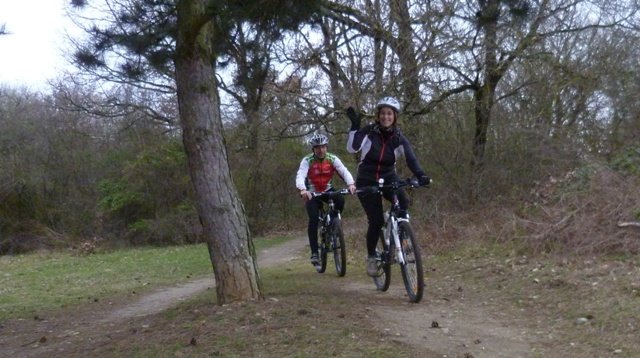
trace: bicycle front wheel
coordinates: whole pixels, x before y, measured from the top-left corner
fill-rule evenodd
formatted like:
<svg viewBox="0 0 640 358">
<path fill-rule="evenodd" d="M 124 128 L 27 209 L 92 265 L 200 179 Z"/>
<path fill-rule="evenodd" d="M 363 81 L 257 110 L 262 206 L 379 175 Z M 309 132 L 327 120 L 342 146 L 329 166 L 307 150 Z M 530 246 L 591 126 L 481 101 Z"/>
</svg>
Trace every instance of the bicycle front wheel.
<svg viewBox="0 0 640 358">
<path fill-rule="evenodd" d="M 328 241 L 328 233 L 322 231 L 322 226 L 320 231 L 319 229 L 320 244 L 319 247 L 319 256 L 320 263 L 316 267 L 316 271 L 319 273 L 324 273 L 326 269 L 327 263 L 327 253 L 330 249 L 330 245 Z"/>
<path fill-rule="evenodd" d="M 384 235 L 381 230 L 380 235 L 376 249 L 376 258 L 378 261 L 378 270 L 377 275 L 373 277 L 374 283 L 378 291 L 387 291 L 390 285 L 391 275 L 391 260 L 390 247 L 385 243 L 384 239 Z"/>
<path fill-rule="evenodd" d="M 399 222 L 399 233 L 401 245 L 401 249 L 404 259 L 404 263 L 400 265 L 405 288 L 411 302 L 418 303 L 422 298 L 424 290 L 423 269 L 422 264 L 421 251 L 416 241 L 412 228 L 408 222 Z"/>
<path fill-rule="evenodd" d="M 346 247 L 340 219 L 335 218 L 333 222 L 331 240 L 333 252 L 336 271 L 339 277 L 345 276 L 346 272 Z"/>
</svg>

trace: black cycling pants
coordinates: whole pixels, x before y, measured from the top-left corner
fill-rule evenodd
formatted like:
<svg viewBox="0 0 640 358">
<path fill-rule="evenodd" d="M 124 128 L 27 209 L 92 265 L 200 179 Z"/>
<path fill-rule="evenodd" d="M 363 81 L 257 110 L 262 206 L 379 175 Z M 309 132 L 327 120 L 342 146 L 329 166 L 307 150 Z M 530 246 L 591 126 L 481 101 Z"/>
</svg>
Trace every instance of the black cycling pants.
<svg viewBox="0 0 640 358">
<path fill-rule="evenodd" d="M 368 227 L 366 236 L 367 244 L 367 254 L 371 256 L 375 255 L 375 251 L 381 230 L 384 224 L 384 219 L 382 197 L 390 201 L 392 198 L 392 194 L 390 190 L 384 190 L 382 196 L 378 193 L 359 193 L 358 197 L 367 216 L 368 222 Z M 406 194 L 401 187 L 397 192 L 399 204 L 401 211 L 400 215 L 403 216 L 406 212 L 409 206 L 409 200 Z"/>
<path fill-rule="evenodd" d="M 305 205 L 309 219 L 308 228 L 308 235 L 310 248 L 312 253 L 318 253 L 318 236 L 319 214 L 319 210 L 323 202 L 328 202 L 329 198 L 323 197 L 325 198 L 314 198 L 306 202 Z M 333 199 L 336 209 L 341 213 L 345 204 L 345 198 L 341 195 L 337 195 L 333 197 Z"/>
</svg>

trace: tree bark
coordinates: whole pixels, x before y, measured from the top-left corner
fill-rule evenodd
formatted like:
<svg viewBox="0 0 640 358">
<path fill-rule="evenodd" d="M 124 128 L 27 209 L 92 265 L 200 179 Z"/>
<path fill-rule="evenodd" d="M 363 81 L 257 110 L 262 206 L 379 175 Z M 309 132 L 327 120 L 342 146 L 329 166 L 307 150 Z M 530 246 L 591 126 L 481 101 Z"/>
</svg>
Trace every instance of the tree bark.
<svg viewBox="0 0 640 358">
<path fill-rule="evenodd" d="M 326 19 L 323 19 L 321 26 L 323 37 L 324 52 L 327 62 L 327 70 L 325 71 L 328 77 L 331 91 L 332 104 L 334 109 L 342 108 L 350 104 L 352 98 L 347 99 L 345 94 L 344 86 L 341 86 L 341 80 L 340 76 L 342 73 L 338 62 L 337 51 L 335 44 L 336 33 L 335 32 L 335 25 L 330 24 Z M 347 82 L 343 77 L 343 82 L 346 86 Z"/>
<path fill-rule="evenodd" d="M 395 50 L 398 56 L 401 67 L 400 72 L 402 87 L 402 91 L 406 105 L 405 111 L 415 112 L 421 107 L 420 86 L 419 81 L 420 75 L 415 51 L 415 47 L 412 41 L 413 37 L 413 31 L 411 25 L 412 18 L 409 9 L 409 3 L 405 0 L 394 0 L 390 2 L 392 17 L 398 28 L 398 35 L 396 39 L 396 43 Z"/>
<path fill-rule="evenodd" d="M 373 35 L 374 45 L 374 89 L 375 99 L 378 100 L 384 93 L 384 67 L 387 50 L 387 46 L 378 34 Z M 373 14 L 376 18 L 377 23 L 381 24 L 382 22 L 381 16 L 382 16 L 380 0 L 374 0 L 374 9 Z"/>
<path fill-rule="evenodd" d="M 491 115 L 491 111 L 495 100 L 495 89 L 501 77 L 498 73 L 497 46 L 497 22 L 500 15 L 500 4 L 499 0 L 490 0 L 486 1 L 480 1 L 481 7 L 481 12 L 479 20 L 485 34 L 483 47 L 484 51 L 484 83 L 480 85 L 474 95 L 475 109 L 475 132 L 473 144 L 473 166 L 475 175 L 479 175 L 482 169 L 483 165 L 487 140 L 487 132 Z"/>
<path fill-rule="evenodd" d="M 218 304 L 255 299 L 262 299 L 261 284 L 257 269 L 255 250 L 252 243 L 243 207 L 232 180 L 225 146 L 215 74 L 215 55 L 212 49 L 215 33 L 211 18 L 206 15 L 207 0 L 181 0 L 177 5 L 178 35 L 176 41 L 176 54 L 174 58 L 178 99 L 184 144 L 187 155 L 191 177 L 198 200 L 197 206 L 215 275 Z"/>
</svg>

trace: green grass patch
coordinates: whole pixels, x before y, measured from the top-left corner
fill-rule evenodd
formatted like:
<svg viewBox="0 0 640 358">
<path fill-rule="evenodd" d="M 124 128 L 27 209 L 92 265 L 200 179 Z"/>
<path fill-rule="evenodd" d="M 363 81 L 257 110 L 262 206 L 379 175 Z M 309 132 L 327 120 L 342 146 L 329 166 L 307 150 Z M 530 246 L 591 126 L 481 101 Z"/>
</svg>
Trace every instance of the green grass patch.
<svg viewBox="0 0 640 358">
<path fill-rule="evenodd" d="M 212 274 L 212 267 L 205 244 L 170 247 L 125 249 L 112 252 L 79 256 L 69 252 L 54 252 L 0 257 L 0 319 L 32 317 L 40 312 L 133 292 L 143 292 L 155 287 L 188 281 L 194 278 Z M 257 250 L 286 241 L 285 237 L 265 239 L 253 239 Z"/>
</svg>

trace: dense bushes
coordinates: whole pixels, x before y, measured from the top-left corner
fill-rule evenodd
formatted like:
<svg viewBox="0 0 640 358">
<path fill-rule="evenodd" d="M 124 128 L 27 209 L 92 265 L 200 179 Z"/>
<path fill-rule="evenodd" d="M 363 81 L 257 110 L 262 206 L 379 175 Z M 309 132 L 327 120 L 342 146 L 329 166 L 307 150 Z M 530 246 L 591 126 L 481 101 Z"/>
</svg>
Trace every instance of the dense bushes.
<svg viewBox="0 0 640 358">
<path fill-rule="evenodd" d="M 169 139 L 149 148 L 145 148 L 135 156 L 118 163 L 119 168 L 98 182 L 99 194 L 98 213 L 101 217 L 101 234 L 115 239 L 119 238 L 133 244 L 179 244 L 199 242 L 200 226 L 193 201 L 193 194 L 189 179 L 185 155 L 180 142 L 175 139 Z"/>
<path fill-rule="evenodd" d="M 164 124 L 138 118 L 123 117 L 109 120 L 73 111 L 61 110 L 59 100 L 52 96 L 36 95 L 29 92 L 2 88 L 0 92 L 0 188 L 0 253 L 15 253 L 36 249 L 68 246 L 100 236 L 102 245 L 191 243 L 199 241 L 200 226 L 193 204 L 193 195 L 181 142 L 176 133 Z"/>
</svg>

